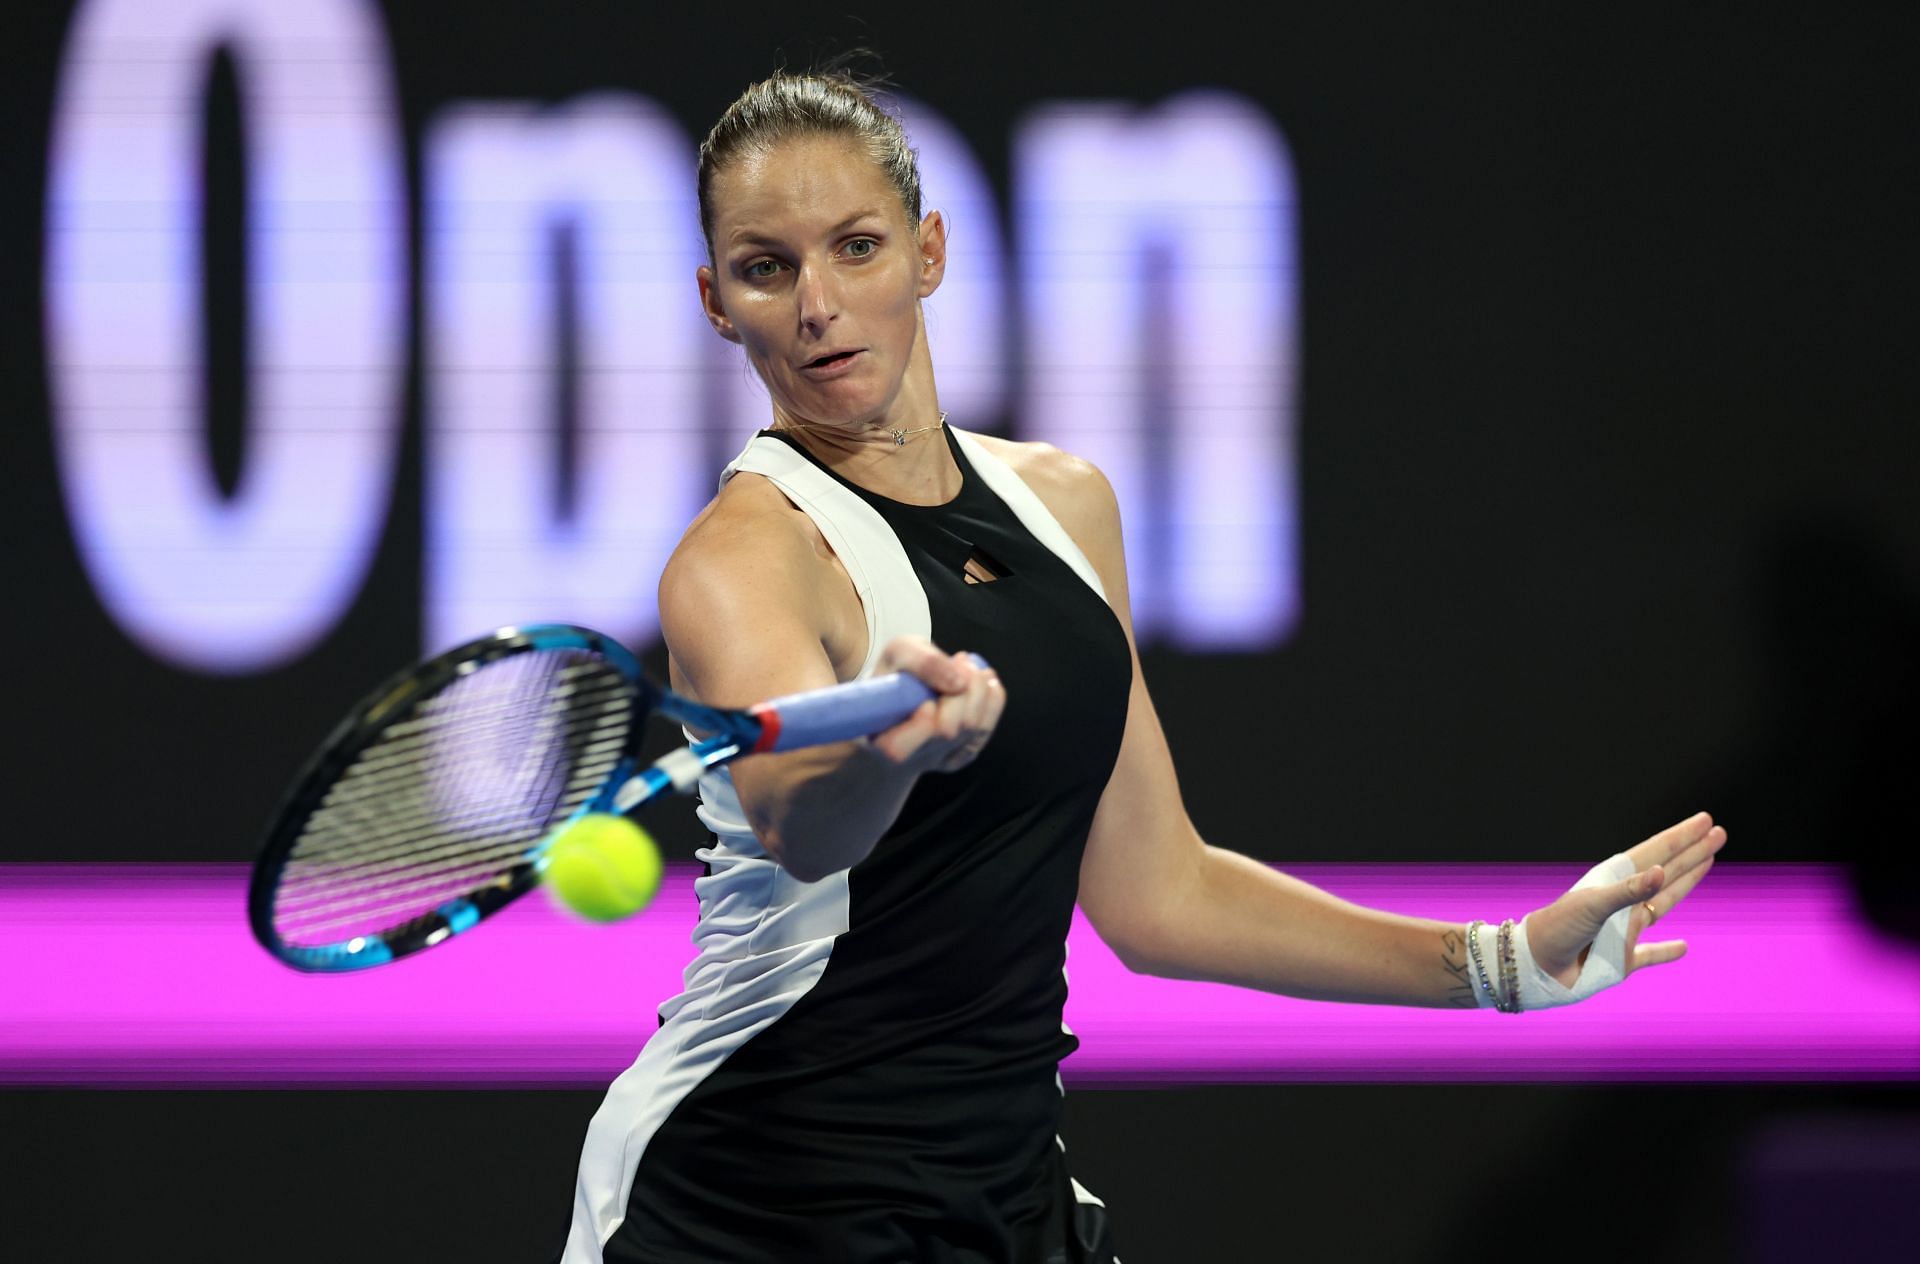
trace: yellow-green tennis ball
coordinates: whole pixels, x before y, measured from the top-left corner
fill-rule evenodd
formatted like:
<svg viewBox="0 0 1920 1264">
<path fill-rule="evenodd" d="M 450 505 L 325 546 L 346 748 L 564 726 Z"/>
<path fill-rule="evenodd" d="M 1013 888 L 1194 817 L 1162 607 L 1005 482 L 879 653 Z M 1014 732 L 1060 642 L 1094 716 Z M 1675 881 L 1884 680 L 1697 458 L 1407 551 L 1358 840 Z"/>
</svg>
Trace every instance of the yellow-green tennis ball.
<svg viewBox="0 0 1920 1264">
<path fill-rule="evenodd" d="M 656 844 L 640 826 L 622 815 L 589 814 L 564 830 L 549 847 L 544 879 L 548 891 L 562 906 L 591 921 L 612 923 L 644 908 L 657 892 L 662 876 L 662 860 Z"/>
</svg>

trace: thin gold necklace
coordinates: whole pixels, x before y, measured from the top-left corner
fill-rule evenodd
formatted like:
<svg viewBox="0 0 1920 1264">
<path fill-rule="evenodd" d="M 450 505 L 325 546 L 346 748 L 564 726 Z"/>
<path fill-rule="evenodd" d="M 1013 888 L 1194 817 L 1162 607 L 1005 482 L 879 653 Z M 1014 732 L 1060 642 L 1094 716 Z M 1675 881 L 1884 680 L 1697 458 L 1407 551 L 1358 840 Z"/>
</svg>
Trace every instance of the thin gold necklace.
<svg viewBox="0 0 1920 1264">
<path fill-rule="evenodd" d="M 886 430 L 892 437 L 894 446 L 898 447 L 906 444 L 909 437 L 923 433 L 938 430 L 947 423 L 948 413 L 941 411 L 935 425 L 914 429 L 906 429 L 898 427 L 890 427 Z M 826 430 L 843 433 L 839 428 L 829 424 L 798 422 L 789 420 L 786 424 L 788 429 L 797 430 Z"/>
<path fill-rule="evenodd" d="M 897 427 L 889 428 L 889 433 L 893 436 L 894 446 L 904 446 L 909 436 L 938 430 L 946 423 L 947 413 L 943 411 L 939 415 L 935 424 L 931 426 L 912 430 L 907 430 Z"/>
</svg>

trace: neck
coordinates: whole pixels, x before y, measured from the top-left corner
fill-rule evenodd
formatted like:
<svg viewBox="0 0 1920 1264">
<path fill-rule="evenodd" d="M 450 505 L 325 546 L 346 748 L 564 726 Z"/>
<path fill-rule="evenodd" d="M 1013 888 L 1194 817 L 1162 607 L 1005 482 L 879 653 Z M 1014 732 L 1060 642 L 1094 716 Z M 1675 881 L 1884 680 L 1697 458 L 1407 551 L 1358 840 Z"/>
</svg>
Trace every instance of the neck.
<svg viewBox="0 0 1920 1264">
<path fill-rule="evenodd" d="M 875 423 L 857 427 L 806 422 L 776 411 L 774 429 L 789 434 L 839 476 L 871 492 L 909 504 L 934 505 L 947 503 L 959 493 L 962 478 L 944 436 L 945 414 L 937 414 L 925 424 Z"/>
<path fill-rule="evenodd" d="M 835 473 L 866 490 L 907 504 L 934 505 L 947 503 L 959 494 L 962 478 L 943 434 L 945 414 L 940 410 L 922 325 L 898 394 L 880 417 L 860 422 L 822 423 L 798 416 L 775 402 L 773 428 L 788 432 Z"/>
</svg>

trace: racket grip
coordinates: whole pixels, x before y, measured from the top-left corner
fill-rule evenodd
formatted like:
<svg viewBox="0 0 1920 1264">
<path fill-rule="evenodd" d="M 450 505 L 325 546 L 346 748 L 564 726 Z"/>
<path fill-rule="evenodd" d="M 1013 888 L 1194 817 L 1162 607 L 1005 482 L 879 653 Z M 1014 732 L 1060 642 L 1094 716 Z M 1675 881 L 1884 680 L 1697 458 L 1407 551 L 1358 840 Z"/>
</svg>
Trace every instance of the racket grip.
<svg viewBox="0 0 1920 1264">
<path fill-rule="evenodd" d="M 938 695 L 910 673 L 899 673 L 812 690 L 773 699 L 753 707 L 749 713 L 762 722 L 762 735 L 753 748 L 754 753 L 779 752 L 873 735 L 906 719 L 922 704 Z M 968 655 L 978 668 L 988 666 L 979 655 Z"/>
</svg>

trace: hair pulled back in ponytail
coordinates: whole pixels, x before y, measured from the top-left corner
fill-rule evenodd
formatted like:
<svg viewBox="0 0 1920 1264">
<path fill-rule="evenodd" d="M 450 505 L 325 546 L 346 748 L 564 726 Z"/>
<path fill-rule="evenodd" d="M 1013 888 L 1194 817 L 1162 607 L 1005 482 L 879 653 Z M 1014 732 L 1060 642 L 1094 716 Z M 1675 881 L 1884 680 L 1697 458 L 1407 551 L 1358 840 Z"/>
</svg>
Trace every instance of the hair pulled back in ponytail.
<svg viewBox="0 0 1920 1264">
<path fill-rule="evenodd" d="M 910 146 L 900 121 L 878 104 L 873 93 L 882 85 L 878 78 L 859 78 L 841 66 L 834 65 L 803 73 L 778 72 L 746 89 L 723 113 L 699 148 L 698 197 L 702 231 L 712 257 L 714 222 L 712 184 L 716 174 L 743 156 L 766 152 L 786 140 L 801 137 L 837 136 L 863 147 L 897 191 L 911 226 L 917 230 L 921 216 L 921 193 L 916 151 Z"/>
</svg>

